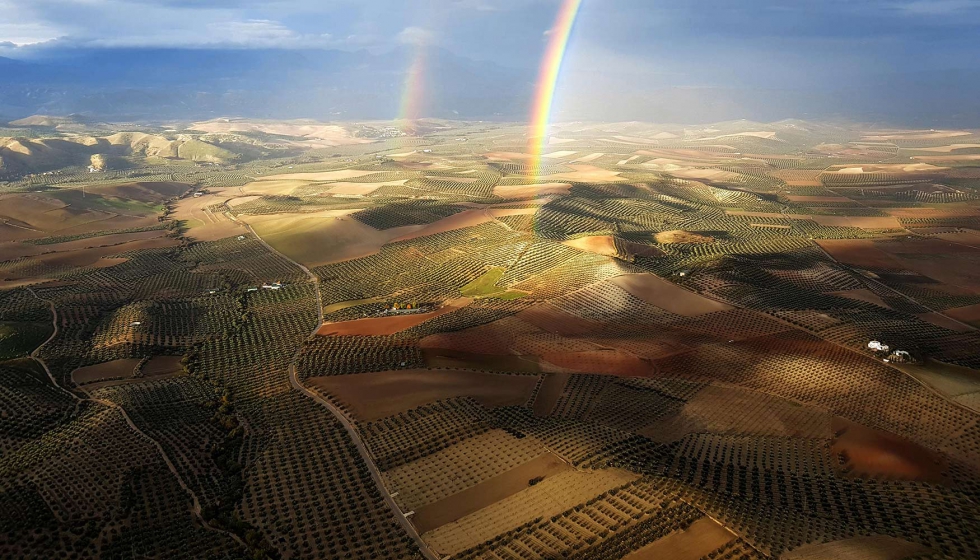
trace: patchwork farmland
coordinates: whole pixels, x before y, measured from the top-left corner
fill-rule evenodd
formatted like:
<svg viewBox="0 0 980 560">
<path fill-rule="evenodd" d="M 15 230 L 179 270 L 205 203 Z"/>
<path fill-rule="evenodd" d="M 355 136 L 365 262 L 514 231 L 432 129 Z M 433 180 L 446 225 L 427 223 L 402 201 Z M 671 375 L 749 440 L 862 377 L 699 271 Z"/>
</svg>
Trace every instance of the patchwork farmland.
<svg viewBox="0 0 980 560">
<path fill-rule="evenodd" d="M 980 543 L 980 171 L 972 158 L 980 133 L 966 130 L 942 139 L 924 131 L 875 130 L 820 123 L 724 123 L 702 128 L 637 124 L 555 127 L 561 145 L 533 175 L 523 126 L 434 120 L 392 138 L 360 138 L 358 126 L 210 121 L 176 133 L 112 131 L 113 165 L 97 173 L 19 152 L 0 186 L 0 557 L 364 558 L 549 559 L 979 558 Z M 80 143 L 76 133 L 51 131 L 31 146 Z M 172 145 L 175 150 L 150 157 L 145 147 Z M 210 154 L 206 165 L 176 148 Z M 311 129 L 330 138 L 310 142 Z"/>
</svg>

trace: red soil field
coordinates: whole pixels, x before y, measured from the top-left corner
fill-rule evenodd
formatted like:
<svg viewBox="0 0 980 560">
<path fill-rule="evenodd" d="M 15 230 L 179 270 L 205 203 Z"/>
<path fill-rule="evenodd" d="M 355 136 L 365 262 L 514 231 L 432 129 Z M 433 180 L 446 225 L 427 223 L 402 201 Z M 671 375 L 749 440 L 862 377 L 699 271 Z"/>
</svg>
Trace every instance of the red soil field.
<svg viewBox="0 0 980 560">
<path fill-rule="evenodd" d="M 653 370 L 653 366 L 648 362 L 642 360 L 634 355 L 618 350 L 611 349 L 580 352 L 566 352 L 546 353 L 542 355 L 542 359 L 564 369 L 584 373 L 592 373 L 628 377 L 639 377 L 649 375 Z"/>
<path fill-rule="evenodd" d="M 126 358 L 82 367 L 75 369 L 71 374 L 72 381 L 79 385 L 96 381 L 100 379 L 117 378 L 128 378 L 132 376 L 135 368 L 140 360 L 135 358 Z"/>
<path fill-rule="evenodd" d="M 709 299 L 690 291 L 650 273 L 621 275 L 608 281 L 624 289 L 634 296 L 660 308 L 679 315 L 694 316 L 706 313 L 733 309 L 728 305 Z"/>
<path fill-rule="evenodd" d="M 945 458 L 940 454 L 897 435 L 876 430 L 836 416 L 831 423 L 834 433 L 839 435 L 833 439 L 830 449 L 835 458 L 841 456 L 846 459 L 842 467 L 843 472 L 851 476 L 942 483 L 946 481 L 945 471 L 947 467 Z M 833 464 L 838 465 L 836 459 Z"/>
<path fill-rule="evenodd" d="M 976 304 L 974 305 L 960 307 L 944 310 L 942 313 L 957 320 L 974 325 L 980 324 L 980 304 Z"/>
<path fill-rule="evenodd" d="M 542 330 L 565 336 L 573 337 L 600 332 L 604 326 L 600 323 L 596 322 L 567 313 L 548 303 L 543 303 L 531 307 L 518 313 L 515 317 Z"/>
<path fill-rule="evenodd" d="M 846 240 L 819 240 L 815 242 L 839 262 L 846 264 L 864 268 L 868 267 L 875 268 L 900 270 L 905 268 L 904 264 L 895 257 L 876 247 L 872 240 L 862 239 L 848 239 Z"/>
<path fill-rule="evenodd" d="M 419 313 L 360 319 L 348 321 L 324 323 L 316 332 L 321 336 L 380 336 L 393 334 L 420 324 L 424 322 L 467 306 L 473 301 L 469 298 L 459 298 L 450 301 L 437 310 L 425 313 Z"/>
<path fill-rule="evenodd" d="M 446 398 L 468 396 L 487 406 L 497 407 L 521 405 L 528 400 L 539 378 L 533 375 L 510 375 L 461 370 L 438 370 L 412 369 L 310 378 L 306 383 L 337 398 L 351 410 L 358 420 L 371 421 L 379 419 Z"/>
</svg>

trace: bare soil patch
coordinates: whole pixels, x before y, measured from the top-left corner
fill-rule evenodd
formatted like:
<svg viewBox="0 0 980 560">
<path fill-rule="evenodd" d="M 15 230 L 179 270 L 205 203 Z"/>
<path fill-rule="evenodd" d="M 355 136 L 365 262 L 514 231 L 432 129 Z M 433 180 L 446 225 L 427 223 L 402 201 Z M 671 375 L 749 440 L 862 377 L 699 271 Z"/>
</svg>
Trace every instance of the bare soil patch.
<svg viewBox="0 0 980 560">
<path fill-rule="evenodd" d="M 154 356 L 143 365 L 141 369 L 143 377 L 156 378 L 175 375 L 182 371 L 181 360 L 181 356 Z"/>
<path fill-rule="evenodd" d="M 973 305 L 943 310 L 943 314 L 965 323 L 980 327 L 980 304 Z"/>
<path fill-rule="evenodd" d="M 603 349 L 598 350 L 575 352 L 551 352 L 542 354 L 541 359 L 564 370 L 585 373 L 592 373 L 625 377 L 641 377 L 649 375 L 654 369 L 650 362 L 645 361 L 630 353 L 615 349 Z"/>
<path fill-rule="evenodd" d="M 660 243 L 667 244 L 675 244 L 684 243 L 688 244 L 695 243 L 699 244 L 704 243 L 712 243 L 716 240 L 712 237 L 694 232 L 679 230 L 672 230 L 655 234 L 655 240 Z"/>
<path fill-rule="evenodd" d="M 909 480 L 938 483 L 946 482 L 946 459 L 938 453 L 897 435 L 873 429 L 839 417 L 834 417 L 832 425 L 836 437 L 832 441 L 830 450 L 836 459 L 833 463 L 846 475 L 861 478 Z"/>
<path fill-rule="evenodd" d="M 546 417 L 550 415 L 564 391 L 565 386 L 570 376 L 568 373 L 550 373 L 545 376 L 543 381 L 537 392 L 533 406 L 533 411 L 536 417 Z"/>
<path fill-rule="evenodd" d="M 735 535 L 710 518 L 703 517 L 693 523 L 686 529 L 672 533 L 625 556 L 623 560 L 661 560 L 665 559 L 678 560 L 699 560 L 715 550 L 735 539 Z"/>
<path fill-rule="evenodd" d="M 420 533 L 424 533 L 457 520 L 527 489 L 531 480 L 538 479 L 539 482 L 552 475 L 570 469 L 568 465 L 550 452 L 546 452 L 530 461 L 460 492 L 417 509 L 412 519 L 413 524 Z"/>
<path fill-rule="evenodd" d="M 650 273 L 622 275 L 609 280 L 611 282 L 644 301 L 673 313 L 686 316 L 695 316 L 716 311 L 721 311 L 733 309 L 728 305 L 709 299 L 690 291 Z"/>
<path fill-rule="evenodd" d="M 957 332 L 969 332 L 976 329 L 971 328 L 959 321 L 952 319 L 943 313 L 933 312 L 916 314 L 919 319 L 940 327 Z"/>
<path fill-rule="evenodd" d="M 521 405 L 527 401 L 538 380 L 538 376 L 524 375 L 512 375 L 460 370 L 438 370 L 412 369 L 333 376 L 317 377 L 306 380 L 310 385 L 337 398 L 347 406 L 360 421 L 372 421 L 412 409 L 425 404 L 452 397 L 471 397 L 485 405 L 493 407 Z"/>
<path fill-rule="evenodd" d="M 137 365 L 139 364 L 140 360 L 135 358 L 128 358 L 124 359 L 119 359 L 83 367 L 75 369 L 71 374 L 72 381 L 77 385 L 81 385 L 102 380 L 131 378 Z"/>
<path fill-rule="evenodd" d="M 381 336 L 394 334 L 440 316 L 450 313 L 468 305 L 474 300 L 470 298 L 458 298 L 447 302 L 437 310 L 424 313 L 397 314 L 388 316 L 359 319 L 341 322 L 325 323 L 316 331 L 319 336 Z"/>
<path fill-rule="evenodd" d="M 784 553 L 781 557 L 786 560 L 900 560 L 930 553 L 930 549 L 918 544 L 894 537 L 882 535 L 852 537 L 842 540 L 823 543 L 812 543 L 804 545 Z"/>
<path fill-rule="evenodd" d="M 900 270 L 906 268 L 900 260 L 876 247 L 872 240 L 862 239 L 851 239 L 849 240 L 817 240 L 816 243 L 835 259 L 842 263 L 862 268 L 896 269 Z"/>
</svg>

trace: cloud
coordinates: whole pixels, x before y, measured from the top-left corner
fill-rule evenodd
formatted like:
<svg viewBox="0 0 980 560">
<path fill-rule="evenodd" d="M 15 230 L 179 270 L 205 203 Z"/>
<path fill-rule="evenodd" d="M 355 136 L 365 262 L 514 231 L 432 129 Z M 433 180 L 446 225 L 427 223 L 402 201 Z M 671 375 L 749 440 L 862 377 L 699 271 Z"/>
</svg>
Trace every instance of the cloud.
<svg viewBox="0 0 980 560">
<path fill-rule="evenodd" d="M 434 35 L 429 30 L 419 27 L 411 26 L 404 29 L 396 35 L 396 40 L 401 44 L 420 46 L 428 45 L 434 43 Z"/>
<path fill-rule="evenodd" d="M 980 9 L 980 1 L 974 0 L 917 0 L 910 2 L 906 2 L 898 5 L 899 11 L 903 12 L 909 15 L 942 16 L 954 15 L 969 11 Z"/>
</svg>

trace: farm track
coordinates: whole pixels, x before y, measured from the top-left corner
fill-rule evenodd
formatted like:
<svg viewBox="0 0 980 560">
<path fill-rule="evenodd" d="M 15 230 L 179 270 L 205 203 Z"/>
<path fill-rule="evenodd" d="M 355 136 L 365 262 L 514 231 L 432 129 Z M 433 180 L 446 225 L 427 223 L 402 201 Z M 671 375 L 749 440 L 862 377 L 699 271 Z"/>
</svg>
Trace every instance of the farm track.
<svg viewBox="0 0 980 560">
<path fill-rule="evenodd" d="M 35 349 L 29 356 L 44 369 L 54 387 L 67 394 L 77 401 L 72 416 L 77 415 L 78 407 L 86 401 L 100 404 L 118 411 L 131 429 L 139 436 L 150 442 L 156 449 L 182 489 L 190 496 L 192 503 L 191 510 L 203 528 L 207 530 L 227 535 L 248 551 L 246 543 L 235 533 L 214 527 L 207 523 L 203 516 L 199 498 L 183 479 L 172 460 L 160 443 L 140 429 L 131 418 L 123 407 L 110 401 L 94 398 L 82 389 L 86 396 L 82 397 L 75 392 L 62 387 L 56 380 L 47 365 L 38 355 L 42 348 L 57 336 L 58 332 L 57 323 L 57 311 L 53 302 L 39 297 L 31 288 L 27 289 L 36 298 L 49 304 L 52 314 L 52 323 L 54 327 L 54 331 L 51 336 Z"/>
<path fill-rule="evenodd" d="M 315 392 L 306 387 L 298 378 L 296 364 L 302 349 L 298 347 L 289 364 L 289 382 L 293 388 L 328 409 L 344 427 L 366 465 L 381 495 L 399 523 L 414 541 L 423 555 L 430 560 L 439 560 L 440 556 L 430 549 L 421 536 L 399 507 L 385 485 L 381 473 L 376 464 L 372 455 L 352 422 L 342 410 Z M 282 257 L 298 267 L 310 278 L 315 290 L 318 321 L 310 336 L 315 336 L 323 321 L 322 301 L 318 277 L 306 267 L 276 250 L 262 239 L 250 226 L 245 225 L 251 234 L 270 251 Z"/>
</svg>

